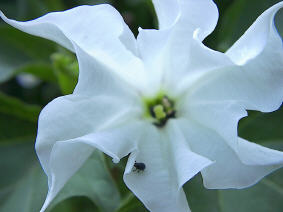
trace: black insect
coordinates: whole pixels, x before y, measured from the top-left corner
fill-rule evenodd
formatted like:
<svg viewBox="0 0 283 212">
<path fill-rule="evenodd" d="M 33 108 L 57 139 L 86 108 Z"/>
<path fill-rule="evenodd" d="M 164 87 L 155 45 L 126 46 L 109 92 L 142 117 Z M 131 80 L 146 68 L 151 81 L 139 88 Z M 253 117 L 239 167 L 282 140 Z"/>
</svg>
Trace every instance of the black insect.
<svg viewBox="0 0 283 212">
<path fill-rule="evenodd" d="M 133 171 L 141 172 L 139 171 L 144 171 L 146 167 L 147 166 L 143 163 L 139 163 L 135 162 L 134 164 L 135 170 Z"/>
</svg>

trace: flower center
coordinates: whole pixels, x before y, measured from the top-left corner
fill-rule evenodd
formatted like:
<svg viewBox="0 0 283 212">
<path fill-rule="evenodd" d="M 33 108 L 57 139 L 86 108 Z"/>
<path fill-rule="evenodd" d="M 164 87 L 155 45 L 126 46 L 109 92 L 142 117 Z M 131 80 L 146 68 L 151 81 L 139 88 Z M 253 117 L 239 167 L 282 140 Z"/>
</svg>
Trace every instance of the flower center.
<svg viewBox="0 0 283 212">
<path fill-rule="evenodd" d="M 152 122 L 155 126 L 160 127 L 164 127 L 167 122 L 170 118 L 175 118 L 176 114 L 176 110 L 174 108 L 174 102 L 168 96 L 163 93 L 159 93 L 156 97 L 152 98 L 146 98 L 144 99 L 145 105 L 145 116 L 151 119 Z"/>
</svg>

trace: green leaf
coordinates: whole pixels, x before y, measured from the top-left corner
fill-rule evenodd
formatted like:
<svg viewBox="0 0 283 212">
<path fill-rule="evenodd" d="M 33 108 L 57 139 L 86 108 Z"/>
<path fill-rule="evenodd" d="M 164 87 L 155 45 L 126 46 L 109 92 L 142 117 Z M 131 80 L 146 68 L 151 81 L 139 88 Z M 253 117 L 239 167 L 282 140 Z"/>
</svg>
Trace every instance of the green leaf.
<svg viewBox="0 0 283 212">
<path fill-rule="evenodd" d="M 217 190 L 211 190 L 204 188 L 200 174 L 199 174 L 185 184 L 183 188 L 186 194 L 189 204 L 189 205 L 193 212 L 223 212 L 225 211 L 221 211 L 221 208 L 219 202 Z"/>
<path fill-rule="evenodd" d="M 19 119 L 13 116 L 0 113 L 0 127 L 1 131 L 0 136 L 0 144 L 4 142 L 23 142 L 27 140 L 35 140 L 35 136 L 37 127 L 37 123 L 20 119 Z"/>
<path fill-rule="evenodd" d="M 105 159 L 103 153 L 95 151 L 92 155 L 76 174 L 71 178 L 55 199 L 49 208 L 52 208 L 53 206 L 66 199 L 75 196 L 84 196 L 89 198 L 93 201 L 100 211 L 107 212 L 112 212 L 118 207 L 120 200 L 120 195 L 118 190 L 105 164 Z"/>
<path fill-rule="evenodd" d="M 283 207 L 283 201 L 282 203 L 283 195 L 283 186 L 281 186 L 269 178 L 265 178 L 259 183 L 255 186 L 244 190 L 230 190 L 218 192 L 220 197 L 222 205 L 222 211 L 233 212 L 239 212 L 237 211 L 246 212 L 254 211 L 261 212 L 271 211 L 274 212 L 281 212 Z M 283 178 L 283 174 L 282 170 L 275 174 L 281 176 L 281 180 Z"/>
<path fill-rule="evenodd" d="M 18 99 L 7 95 L 1 92 L 0 93 L 0 113 L 5 114 L 11 115 L 19 118 L 20 119 L 29 121 L 33 122 L 37 122 L 38 117 L 41 109 L 39 106 L 35 105 L 30 105 L 25 103 Z"/>
<path fill-rule="evenodd" d="M 5 12 L 8 15 L 12 17 L 16 17 L 22 19 L 24 18 L 24 20 L 33 19 L 42 15 L 47 12 L 46 7 L 43 3 L 42 1 L 32 0 L 19 0 L 15 1 L 5 0 L 1 0 L 0 7 L 1 5 L 1 10 Z"/>
<path fill-rule="evenodd" d="M 280 108 L 280 109 L 271 113 L 264 113 L 253 111 L 249 111 L 249 116 L 242 119 L 239 123 L 239 129 L 238 127 L 239 136 L 251 141 L 258 143 L 261 143 L 269 141 L 274 141 L 283 140 L 283 107 Z"/>
<path fill-rule="evenodd" d="M 136 1 L 131 0 L 117 1 L 113 0 L 111 3 L 122 15 L 123 16 L 125 21 L 130 28 L 136 37 L 138 33 L 138 28 L 140 27 L 144 29 L 148 28 L 148 29 L 152 28 L 157 27 L 157 20 L 155 12 L 153 6 L 152 2 L 148 0 L 134 0 Z"/>
<path fill-rule="evenodd" d="M 73 55 L 69 53 L 54 53 L 51 58 L 52 58 L 54 70 L 57 77 L 58 82 L 60 86 L 62 93 L 66 95 L 72 93 L 77 83 L 79 70 L 78 63 L 74 56 L 75 55 Z"/>
<path fill-rule="evenodd" d="M 0 188 L 2 191 L 3 187 L 9 187 L 9 185 L 13 185 L 13 181 L 14 182 L 23 176 L 25 172 L 29 167 L 30 163 L 31 162 L 29 161 L 34 159 L 32 144 L 31 146 L 30 141 L 27 145 L 27 143 L 7 144 L 3 144 L 3 142 L 0 146 L 0 158 L 1 156 L 0 164 L 0 170 L 1 168 L 0 177 L 1 181 L 0 182 Z M 22 159 L 25 158 L 25 160 Z"/>
<path fill-rule="evenodd" d="M 77 197 L 72 197 L 62 202 L 58 203 L 51 212 L 102 212 L 95 206 L 91 200 L 85 197 L 81 197 L 75 196 Z"/>
<path fill-rule="evenodd" d="M 12 211 L 31 212 L 38 212 L 42 205 L 46 191 L 46 182 L 45 177 L 40 168 L 36 167 L 31 167 L 31 169 L 27 170 L 27 174 L 22 176 L 22 178 L 12 186 L 11 190 L 14 189 L 8 196 L 8 198 L 5 198 L 5 202 L 0 209 L 0 211 L 4 212 L 9 211 L 14 212 Z"/>
<path fill-rule="evenodd" d="M 28 212 L 38 212 L 42 206 L 46 196 L 47 190 L 47 178 L 40 166 L 34 151 L 34 144 L 29 142 L 21 142 L 23 143 L 3 144 L 0 145 L 0 180 L 0 212 L 11 212 L 15 211 Z M 118 207 L 120 199 L 119 193 L 104 163 L 105 163 L 102 153 L 95 151 L 83 166 L 68 182 L 53 202 L 49 210 L 57 204 L 69 198 L 79 196 L 86 196 L 92 200 L 100 211 L 112 212 Z M 72 202 L 72 207 L 79 209 L 81 202 L 79 200 L 75 206 Z M 92 204 L 88 204 L 92 212 L 95 207 Z M 53 211 L 57 211 L 56 206 Z M 61 206 L 66 204 L 60 204 Z"/>
<path fill-rule="evenodd" d="M 48 9 L 53 11 L 54 10 L 58 11 L 60 10 L 64 10 L 66 9 L 64 5 L 62 0 L 44 0 L 44 2 L 46 6 Z"/>
<path fill-rule="evenodd" d="M 254 211 L 261 212 L 271 211 L 274 212 L 281 212 L 283 207 L 283 201 L 282 203 L 283 195 L 283 181 L 282 183 L 283 175 L 283 169 L 280 169 L 269 176 L 264 178 L 256 185 L 246 189 L 242 190 L 225 190 L 219 191 L 219 198 L 221 202 L 222 207 L 222 211 L 233 212 L 239 212 L 237 211 L 246 212 Z M 272 146 L 278 149 L 283 150 L 283 140 Z"/>
<path fill-rule="evenodd" d="M 5 212 L 9 211 L 10 212 L 18 211 L 25 212 L 38 212 L 40 209 L 44 200 L 46 194 L 47 188 L 46 178 L 39 165 L 36 160 L 36 157 L 34 153 L 34 147 L 33 143 L 27 142 L 20 144 L 8 144 L 0 146 L 0 158 L 1 179 L 0 186 L 0 211 Z"/>
<path fill-rule="evenodd" d="M 1 24 L 0 27 L 0 83 L 9 79 L 15 75 L 19 69 L 25 65 L 30 64 L 36 62 L 37 64 L 41 61 L 42 62 L 47 62 L 50 56 L 55 50 L 55 44 L 49 41 L 36 37 L 26 34 L 7 25 Z M 51 72 L 48 73 L 52 74 Z"/>
<path fill-rule="evenodd" d="M 138 212 L 143 212 L 147 211 L 143 205 L 137 198 L 133 193 L 129 193 L 121 202 L 120 206 L 119 207 L 116 211 L 117 212 L 129 212 L 133 211 Z"/>
<path fill-rule="evenodd" d="M 275 23 L 279 33 L 280 33 L 282 39 L 283 37 L 283 11 L 281 8 L 277 14 L 275 18 Z"/>
<path fill-rule="evenodd" d="M 14 75 L 20 74 L 21 73 L 25 73 L 30 74 L 44 81 L 49 82 L 56 82 L 56 77 L 53 71 L 53 69 L 52 65 L 47 63 L 41 62 L 33 62 L 35 63 L 30 63 L 23 65 L 19 68 L 15 70 L 14 71 Z"/>
</svg>

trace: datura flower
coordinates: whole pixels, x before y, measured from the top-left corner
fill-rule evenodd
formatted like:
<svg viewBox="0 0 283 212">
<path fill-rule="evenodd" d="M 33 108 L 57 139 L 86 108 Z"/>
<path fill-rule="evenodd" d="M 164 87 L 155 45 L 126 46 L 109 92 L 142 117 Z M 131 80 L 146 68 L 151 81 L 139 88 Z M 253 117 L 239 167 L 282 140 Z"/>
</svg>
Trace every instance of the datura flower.
<svg viewBox="0 0 283 212">
<path fill-rule="evenodd" d="M 49 191 L 44 205 L 41 211 L 45 210 L 51 201 L 70 178 L 85 162 L 96 148 L 111 157 L 117 163 L 122 157 L 129 156 L 124 175 L 124 181 L 130 190 L 142 201 L 150 212 L 186 212 L 190 211 L 182 186 L 196 174 L 201 171 L 205 187 L 210 189 L 243 188 L 253 185 L 266 175 L 282 166 L 283 162 L 283 152 L 266 148 L 238 137 L 237 132 L 238 121 L 247 115 L 246 109 L 269 112 L 279 109 L 283 99 L 283 56 L 282 41 L 274 25 L 274 17 L 277 11 L 283 7 L 283 2 L 278 3 L 263 13 L 244 34 L 227 52 L 223 53 L 208 48 L 202 42 L 215 28 L 218 17 L 218 10 L 213 0 L 153 0 L 159 23 L 159 29 L 139 29 L 139 34 L 136 39 L 117 11 L 110 5 L 81 6 L 62 12 L 53 12 L 32 21 L 22 22 L 11 20 L 0 14 L 3 20 L 14 27 L 31 34 L 52 40 L 76 53 L 80 71 L 78 83 L 72 94 L 55 99 L 44 108 L 39 117 L 38 135 L 36 141 L 36 150 L 42 166 L 48 177 Z"/>
</svg>

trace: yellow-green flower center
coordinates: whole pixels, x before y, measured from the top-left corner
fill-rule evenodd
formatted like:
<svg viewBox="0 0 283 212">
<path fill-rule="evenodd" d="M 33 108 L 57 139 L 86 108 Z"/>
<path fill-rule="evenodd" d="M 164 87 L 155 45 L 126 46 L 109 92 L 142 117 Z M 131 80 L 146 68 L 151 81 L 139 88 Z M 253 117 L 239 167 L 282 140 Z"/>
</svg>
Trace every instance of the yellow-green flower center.
<svg viewBox="0 0 283 212">
<path fill-rule="evenodd" d="M 174 103 L 171 98 L 170 98 L 162 92 L 160 92 L 156 97 L 152 98 L 144 98 L 145 108 L 145 116 L 151 120 L 153 124 L 159 127 L 163 127 L 167 123 L 168 119 L 173 118 L 175 118 L 176 114 L 176 112 L 174 108 Z"/>
</svg>

